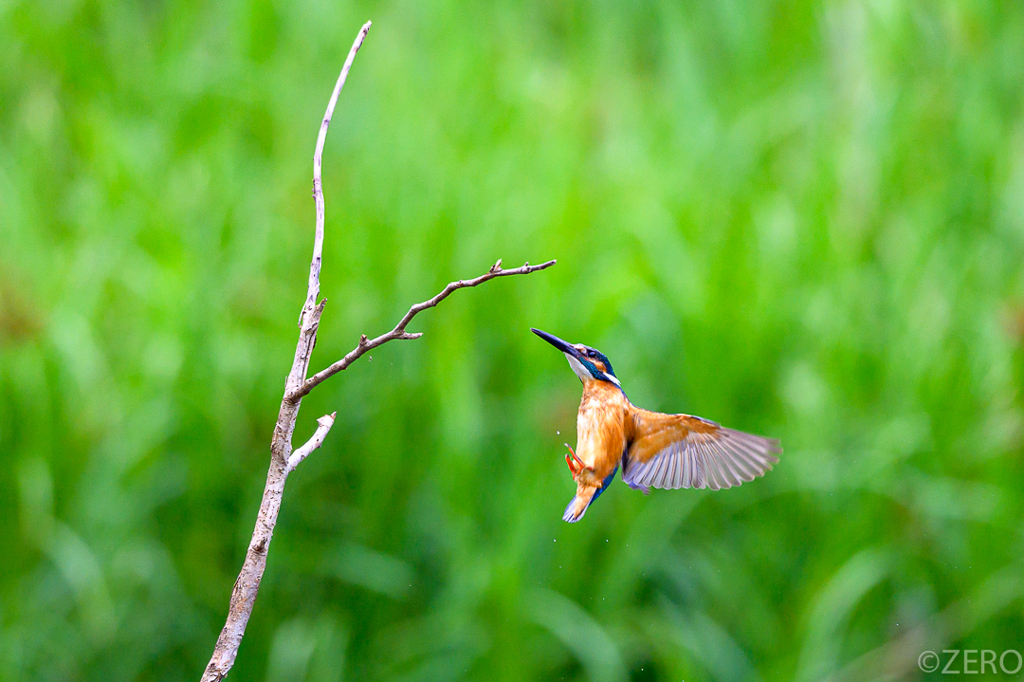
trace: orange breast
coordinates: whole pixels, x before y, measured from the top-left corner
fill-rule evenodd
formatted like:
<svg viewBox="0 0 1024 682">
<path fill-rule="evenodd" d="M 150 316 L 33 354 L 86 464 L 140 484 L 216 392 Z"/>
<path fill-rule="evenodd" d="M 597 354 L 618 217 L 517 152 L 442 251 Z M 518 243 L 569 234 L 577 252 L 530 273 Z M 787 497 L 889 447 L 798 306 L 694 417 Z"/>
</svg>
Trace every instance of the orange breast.
<svg viewBox="0 0 1024 682">
<path fill-rule="evenodd" d="M 613 471 L 620 461 L 626 441 L 625 425 L 627 410 L 629 404 L 621 390 L 604 381 L 586 381 L 577 419 L 577 454 L 594 472 L 585 472 L 592 476 L 598 484 Z"/>
</svg>

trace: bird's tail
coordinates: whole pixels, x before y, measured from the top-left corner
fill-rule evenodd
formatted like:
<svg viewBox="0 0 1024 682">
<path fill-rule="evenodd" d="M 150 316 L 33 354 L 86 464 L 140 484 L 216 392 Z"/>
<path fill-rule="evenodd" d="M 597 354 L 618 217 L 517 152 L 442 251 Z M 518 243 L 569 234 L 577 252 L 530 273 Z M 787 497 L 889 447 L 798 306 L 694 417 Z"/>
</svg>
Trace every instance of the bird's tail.
<svg viewBox="0 0 1024 682">
<path fill-rule="evenodd" d="M 590 488 L 581 498 L 580 494 L 575 495 L 569 503 L 563 515 L 563 520 L 570 523 L 575 523 L 582 519 L 594 498 L 593 493 L 594 489 Z"/>
<path fill-rule="evenodd" d="M 578 484 L 577 494 L 572 498 L 563 515 L 563 520 L 570 523 L 574 523 L 580 520 L 584 515 L 589 507 L 601 494 L 613 480 L 618 468 L 617 466 L 602 482 L 601 487 L 585 487 Z"/>
</svg>

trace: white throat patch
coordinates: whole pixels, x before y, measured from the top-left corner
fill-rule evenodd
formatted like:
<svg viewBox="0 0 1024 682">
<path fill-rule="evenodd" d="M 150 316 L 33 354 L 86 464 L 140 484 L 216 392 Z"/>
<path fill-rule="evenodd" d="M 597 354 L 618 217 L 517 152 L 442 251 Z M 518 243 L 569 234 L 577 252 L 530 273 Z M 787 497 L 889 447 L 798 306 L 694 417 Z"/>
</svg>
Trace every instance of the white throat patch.
<svg viewBox="0 0 1024 682">
<path fill-rule="evenodd" d="M 583 381 L 592 380 L 593 377 L 588 369 L 575 357 L 568 353 L 564 353 L 571 367 L 576 375 Z"/>
<path fill-rule="evenodd" d="M 588 368 L 581 363 L 577 358 L 568 353 L 564 353 L 571 367 L 576 375 L 583 381 L 594 380 L 595 378 L 591 373 Z M 605 373 L 601 373 L 605 378 L 621 388 L 621 384 L 615 376 Z"/>
</svg>

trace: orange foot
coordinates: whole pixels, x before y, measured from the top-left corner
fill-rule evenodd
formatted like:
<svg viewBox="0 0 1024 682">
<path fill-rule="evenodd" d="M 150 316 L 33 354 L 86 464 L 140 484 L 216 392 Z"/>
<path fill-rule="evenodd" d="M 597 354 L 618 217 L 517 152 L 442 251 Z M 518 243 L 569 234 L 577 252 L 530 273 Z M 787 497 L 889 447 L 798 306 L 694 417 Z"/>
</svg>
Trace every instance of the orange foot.
<svg viewBox="0 0 1024 682">
<path fill-rule="evenodd" d="M 572 458 L 571 460 L 569 454 L 565 455 L 566 462 L 571 473 L 575 477 L 585 468 L 593 472 L 593 468 L 588 466 L 577 456 L 572 447 L 565 443 L 565 445 L 569 450 Z"/>
</svg>

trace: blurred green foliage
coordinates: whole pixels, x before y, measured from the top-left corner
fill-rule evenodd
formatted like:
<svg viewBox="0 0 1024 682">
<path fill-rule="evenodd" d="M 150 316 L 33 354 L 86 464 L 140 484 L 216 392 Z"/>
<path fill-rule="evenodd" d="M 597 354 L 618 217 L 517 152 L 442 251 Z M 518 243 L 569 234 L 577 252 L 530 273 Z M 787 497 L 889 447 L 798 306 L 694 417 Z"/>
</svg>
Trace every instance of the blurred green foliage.
<svg viewBox="0 0 1024 682">
<path fill-rule="evenodd" d="M 318 370 L 455 278 L 480 274 L 500 256 L 507 266 L 558 258 L 556 268 L 459 293 L 412 324 L 425 338 L 379 349 L 305 399 L 295 439 L 304 441 L 322 413 L 339 411 L 329 440 L 291 476 L 262 588 L 233 680 L 796 680 L 916 677 L 920 649 L 1022 649 L 1024 366 L 1024 5 L 946 0 L 455 3 L 445 2 L 0 0 L 0 450 L 0 679 L 196 680 L 210 655 L 259 505 L 274 420 L 294 347 L 312 240 L 311 159 L 320 117 L 352 39 L 367 17 L 375 22 L 339 103 L 324 159 L 327 230 L 322 293 L 329 298 L 312 367 Z M 562 357 L 527 331 L 533 325 L 606 351 L 635 404 L 690 413 L 783 439 L 784 459 L 765 479 L 722 493 L 656 491 L 646 498 L 617 483 L 575 527 L 559 520 L 572 491 L 561 442 L 572 439 L 579 386 Z"/>
</svg>

